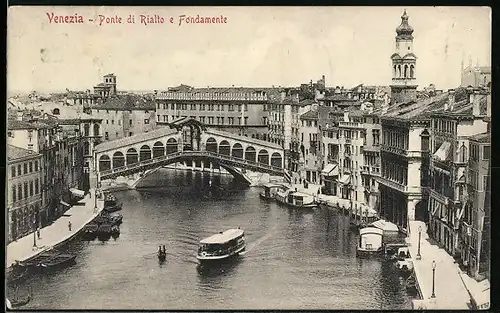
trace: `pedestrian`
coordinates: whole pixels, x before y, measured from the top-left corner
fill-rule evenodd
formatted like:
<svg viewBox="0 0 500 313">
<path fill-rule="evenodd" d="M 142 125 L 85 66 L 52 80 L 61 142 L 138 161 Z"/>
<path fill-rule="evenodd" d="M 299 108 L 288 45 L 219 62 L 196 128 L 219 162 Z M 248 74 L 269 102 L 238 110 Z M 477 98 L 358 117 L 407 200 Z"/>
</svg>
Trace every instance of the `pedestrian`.
<svg viewBox="0 0 500 313">
<path fill-rule="evenodd" d="M 37 235 L 38 239 L 41 239 L 40 230 L 40 228 L 38 228 L 37 231 Z"/>
<path fill-rule="evenodd" d="M 72 225 L 70 220 L 68 223 L 68 228 L 70 232 L 72 229 Z"/>
</svg>

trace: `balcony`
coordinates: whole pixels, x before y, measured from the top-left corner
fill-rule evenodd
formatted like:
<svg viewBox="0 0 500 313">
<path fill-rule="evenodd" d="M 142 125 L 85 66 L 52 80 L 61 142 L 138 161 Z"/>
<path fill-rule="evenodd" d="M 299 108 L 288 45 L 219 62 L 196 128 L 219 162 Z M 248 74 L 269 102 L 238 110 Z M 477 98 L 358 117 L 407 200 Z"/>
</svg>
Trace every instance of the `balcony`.
<svg viewBox="0 0 500 313">
<path fill-rule="evenodd" d="M 408 187 L 404 185 L 388 179 L 383 177 L 378 177 L 377 180 L 380 183 L 378 184 L 382 184 L 390 188 L 397 190 L 401 192 L 406 193 L 408 192 Z"/>
<path fill-rule="evenodd" d="M 391 146 L 385 145 L 381 145 L 380 148 L 381 151 L 391 153 L 396 154 L 407 157 L 407 152 L 406 150 Z"/>
</svg>

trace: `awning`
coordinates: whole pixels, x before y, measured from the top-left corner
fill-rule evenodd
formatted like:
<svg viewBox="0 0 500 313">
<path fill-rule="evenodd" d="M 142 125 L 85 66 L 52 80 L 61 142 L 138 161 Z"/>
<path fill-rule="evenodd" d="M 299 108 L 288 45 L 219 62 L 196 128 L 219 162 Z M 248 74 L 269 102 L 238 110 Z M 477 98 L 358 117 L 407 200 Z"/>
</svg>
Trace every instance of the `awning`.
<svg viewBox="0 0 500 313">
<path fill-rule="evenodd" d="M 438 172 L 446 175 L 450 175 L 450 172 L 446 170 L 440 168 L 436 166 L 435 165 L 434 170 Z"/>
<path fill-rule="evenodd" d="M 339 175 L 338 168 L 337 164 L 328 164 L 323 170 L 321 173 L 322 175 L 327 176 L 337 176 Z"/>
<path fill-rule="evenodd" d="M 451 143 L 447 141 L 445 141 L 441 146 L 433 155 L 441 161 L 445 161 L 449 153 L 450 147 L 451 147 Z"/>
<path fill-rule="evenodd" d="M 339 181 L 339 183 L 344 184 L 344 185 L 349 183 L 350 181 L 350 176 L 348 175 L 343 175 Z"/>
<path fill-rule="evenodd" d="M 60 203 L 61 204 L 68 207 L 71 207 L 71 205 L 61 200 Z"/>
<path fill-rule="evenodd" d="M 71 188 L 69 189 L 71 193 L 75 196 L 84 197 L 85 193 L 84 191 L 74 188 Z"/>
</svg>

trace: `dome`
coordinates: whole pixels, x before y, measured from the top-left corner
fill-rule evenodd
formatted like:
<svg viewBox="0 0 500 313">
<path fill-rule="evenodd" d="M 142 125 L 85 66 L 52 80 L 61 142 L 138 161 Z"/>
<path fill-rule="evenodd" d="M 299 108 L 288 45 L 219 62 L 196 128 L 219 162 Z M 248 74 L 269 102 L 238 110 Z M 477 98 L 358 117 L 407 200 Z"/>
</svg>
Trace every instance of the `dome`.
<svg viewBox="0 0 500 313">
<path fill-rule="evenodd" d="M 402 16 L 401 17 L 401 23 L 396 29 L 397 36 L 403 39 L 413 39 L 412 34 L 414 30 L 408 23 L 409 16 L 407 14 L 405 9 L 404 12 Z"/>
</svg>

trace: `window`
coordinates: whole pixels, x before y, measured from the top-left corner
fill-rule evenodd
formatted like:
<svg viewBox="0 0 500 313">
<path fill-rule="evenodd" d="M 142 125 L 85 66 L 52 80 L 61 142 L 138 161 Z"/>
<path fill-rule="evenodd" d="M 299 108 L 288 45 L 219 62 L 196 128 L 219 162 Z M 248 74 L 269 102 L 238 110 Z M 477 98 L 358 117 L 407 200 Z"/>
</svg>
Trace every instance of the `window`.
<svg viewBox="0 0 500 313">
<path fill-rule="evenodd" d="M 133 126 L 133 121 L 131 118 L 129 121 L 129 125 L 132 126 Z"/>
<path fill-rule="evenodd" d="M 486 192 L 487 191 L 488 191 L 489 180 L 489 176 L 487 175 L 483 175 L 483 181 L 482 188 L 483 186 L 482 190 Z"/>
<path fill-rule="evenodd" d="M 149 119 L 144 119 L 144 124 L 149 124 Z"/>
<path fill-rule="evenodd" d="M 28 182 L 25 182 L 24 185 L 24 197 L 27 198 L 28 198 Z"/>
<path fill-rule="evenodd" d="M 34 187 L 33 182 L 34 181 L 30 181 L 29 186 L 29 195 L 32 196 L 33 196 L 33 192 L 34 190 L 33 185 Z"/>
<path fill-rule="evenodd" d="M 23 173 L 23 174 L 27 174 L 28 172 L 28 168 L 27 163 L 24 163 L 23 166 L 23 170 L 24 168 Z"/>
<path fill-rule="evenodd" d="M 38 172 L 39 168 L 39 164 L 38 161 L 35 161 L 34 165 L 35 163 L 34 167 L 35 165 L 35 172 Z"/>
<path fill-rule="evenodd" d="M 115 134 L 116 139 L 117 138 L 119 137 L 119 133 L 117 131 Z"/>
<path fill-rule="evenodd" d="M 111 120 L 111 124 L 114 125 L 114 120 Z"/>
<path fill-rule="evenodd" d="M 106 119 L 106 124 L 109 124 L 109 120 Z"/>
<path fill-rule="evenodd" d="M 486 146 L 483 146 L 483 160 L 489 160 L 490 158 L 490 152 L 491 154 L 490 149 L 492 148 L 488 145 L 484 145 Z"/>
<path fill-rule="evenodd" d="M 33 163 L 31 162 L 29 162 L 29 173 L 32 173 L 33 171 Z"/>
<path fill-rule="evenodd" d="M 18 184 L 18 199 L 23 199 L 22 186 L 21 184 Z"/>
<path fill-rule="evenodd" d="M 129 136 L 132 136 L 133 134 L 133 132 L 129 132 Z"/>
<path fill-rule="evenodd" d="M 11 166 L 11 177 L 15 177 L 16 175 L 16 167 L 15 166 Z"/>
<path fill-rule="evenodd" d="M 12 201 L 15 202 L 17 201 L 16 188 L 16 186 L 13 186 L 12 189 Z"/>
<path fill-rule="evenodd" d="M 107 132 L 105 132 L 105 140 L 109 140 L 109 133 Z"/>
</svg>

